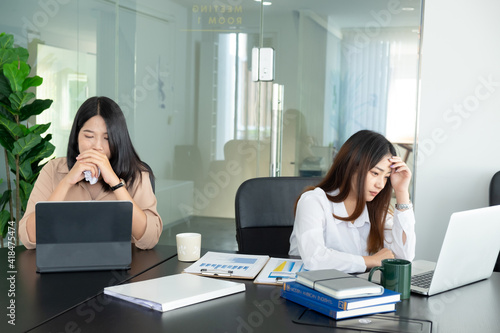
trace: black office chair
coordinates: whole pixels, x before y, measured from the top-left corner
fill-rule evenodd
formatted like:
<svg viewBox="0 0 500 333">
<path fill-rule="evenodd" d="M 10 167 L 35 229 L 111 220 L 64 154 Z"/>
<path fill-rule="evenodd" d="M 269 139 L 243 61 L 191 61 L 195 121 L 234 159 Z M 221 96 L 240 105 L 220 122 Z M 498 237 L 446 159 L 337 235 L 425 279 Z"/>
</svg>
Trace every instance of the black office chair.
<svg viewBox="0 0 500 333">
<path fill-rule="evenodd" d="M 287 257 L 289 249 L 289 239 L 293 229 L 294 217 L 294 207 L 297 199 L 306 187 L 317 185 L 322 178 L 316 177 L 261 177 L 247 180 L 241 184 L 237 191 L 235 201 L 236 235 L 239 253 L 250 254 L 265 254 L 278 257 Z"/>
<path fill-rule="evenodd" d="M 489 190 L 489 205 L 492 206 L 496 205 L 500 205 L 500 171 L 496 172 L 498 173 L 495 173 L 491 180 Z M 494 270 L 494 271 L 499 272 L 500 272 L 500 254 L 499 254 Z"/>
</svg>

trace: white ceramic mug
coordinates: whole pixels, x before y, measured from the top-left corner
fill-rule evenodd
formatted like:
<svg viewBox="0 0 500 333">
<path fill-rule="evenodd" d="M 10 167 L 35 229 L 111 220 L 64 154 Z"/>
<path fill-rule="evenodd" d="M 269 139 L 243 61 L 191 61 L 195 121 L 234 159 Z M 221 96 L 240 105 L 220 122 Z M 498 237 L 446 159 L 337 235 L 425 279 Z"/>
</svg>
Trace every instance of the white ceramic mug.
<svg viewBox="0 0 500 333">
<path fill-rule="evenodd" d="M 201 242 L 201 234 L 197 233 L 181 233 L 176 235 L 177 253 L 179 261 L 192 262 L 197 260 L 200 258 Z"/>
</svg>

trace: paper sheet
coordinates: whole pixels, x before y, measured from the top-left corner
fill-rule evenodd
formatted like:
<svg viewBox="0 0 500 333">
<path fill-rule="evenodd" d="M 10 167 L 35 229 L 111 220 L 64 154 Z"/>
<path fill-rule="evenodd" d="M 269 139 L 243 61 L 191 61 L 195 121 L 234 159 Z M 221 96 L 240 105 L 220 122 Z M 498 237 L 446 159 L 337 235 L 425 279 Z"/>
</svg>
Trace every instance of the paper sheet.
<svg viewBox="0 0 500 333">
<path fill-rule="evenodd" d="M 193 264 L 185 269 L 184 272 L 189 273 L 219 277 L 238 278 L 242 278 L 251 279 L 255 278 L 265 265 L 269 259 L 269 256 L 265 255 L 252 255 L 228 253 L 214 252 L 209 251 L 201 258 Z"/>
<path fill-rule="evenodd" d="M 296 273 L 305 270 L 303 264 L 302 260 L 298 259 L 275 258 L 271 258 L 266 265 L 262 270 L 253 283 L 270 284 L 280 285 L 286 282 L 295 281 Z"/>
</svg>

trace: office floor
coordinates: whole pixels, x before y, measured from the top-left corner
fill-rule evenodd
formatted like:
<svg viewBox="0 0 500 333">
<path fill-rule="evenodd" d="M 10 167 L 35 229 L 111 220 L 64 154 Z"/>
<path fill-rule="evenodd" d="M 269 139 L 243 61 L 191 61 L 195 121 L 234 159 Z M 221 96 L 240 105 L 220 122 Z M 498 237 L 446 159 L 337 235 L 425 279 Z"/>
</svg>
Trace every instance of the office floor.
<svg viewBox="0 0 500 333">
<path fill-rule="evenodd" d="M 163 231 L 158 244 L 165 245 L 176 245 L 175 234 L 186 232 L 194 232 L 202 234 L 202 248 L 209 250 L 220 251 L 237 251 L 236 232 L 235 223 L 234 219 L 206 217 L 193 217 L 186 221 L 180 221 L 166 226 Z"/>
</svg>

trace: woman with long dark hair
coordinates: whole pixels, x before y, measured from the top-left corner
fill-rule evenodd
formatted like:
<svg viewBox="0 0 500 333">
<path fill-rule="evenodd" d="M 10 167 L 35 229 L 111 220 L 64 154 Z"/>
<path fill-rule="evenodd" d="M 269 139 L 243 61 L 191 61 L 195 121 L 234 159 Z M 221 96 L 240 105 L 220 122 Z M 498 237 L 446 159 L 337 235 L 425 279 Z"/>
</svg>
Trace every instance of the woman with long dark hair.
<svg viewBox="0 0 500 333">
<path fill-rule="evenodd" d="M 20 238 L 27 249 L 36 248 L 35 204 L 40 201 L 128 200 L 133 203 L 132 240 L 138 248 L 149 249 L 156 245 L 162 232 L 162 221 L 156 209 L 157 203 L 152 187 L 150 176 L 154 179 L 152 171 L 139 157 L 132 144 L 122 110 L 114 101 L 106 97 L 93 97 L 86 100 L 80 107 L 75 117 L 69 138 L 67 156 L 49 161 L 42 169 L 30 196 L 26 211 L 19 225 Z"/>
<path fill-rule="evenodd" d="M 296 205 L 296 214 L 294 227 L 290 240 L 290 255 L 300 255 L 307 269 L 323 269 L 334 268 L 348 273 L 363 272 L 372 267 L 379 266 L 384 258 L 402 258 L 413 261 L 415 250 L 415 220 L 408 190 L 411 178 L 411 172 L 406 164 L 396 154 L 394 146 L 381 134 L 367 130 L 362 130 L 351 136 L 340 149 L 329 171 L 322 181 L 314 188 L 307 189 L 300 197 Z M 395 210 L 390 207 L 390 202 L 394 190 L 396 200 Z"/>
</svg>

